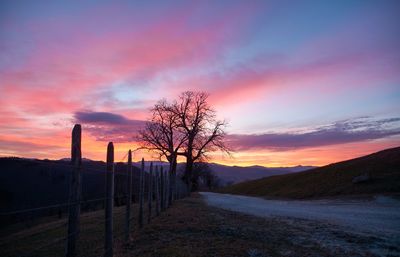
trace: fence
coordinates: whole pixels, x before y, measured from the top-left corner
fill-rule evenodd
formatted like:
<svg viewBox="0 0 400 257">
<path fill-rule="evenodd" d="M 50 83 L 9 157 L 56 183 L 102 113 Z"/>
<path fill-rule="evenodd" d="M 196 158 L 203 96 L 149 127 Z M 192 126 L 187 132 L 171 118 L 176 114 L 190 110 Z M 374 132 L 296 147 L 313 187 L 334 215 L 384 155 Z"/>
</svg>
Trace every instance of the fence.
<svg viewBox="0 0 400 257">
<path fill-rule="evenodd" d="M 143 158 L 138 174 L 134 174 L 134 167 L 132 163 L 132 154 L 131 149 L 118 163 L 127 162 L 125 171 L 115 172 L 116 163 L 114 161 L 114 146 L 111 141 L 107 147 L 107 160 L 105 169 L 101 169 L 89 167 L 83 167 L 82 162 L 81 139 L 81 127 L 78 123 L 72 130 L 71 159 L 70 164 L 61 164 L 69 170 L 69 184 L 68 201 L 66 202 L 0 213 L 2 219 L 13 218 L 17 217 L 22 220 L 35 213 L 46 217 L 47 211 L 58 210 L 59 220 L 41 224 L 35 231 L 26 235 L 22 234 L 14 240 L 4 240 L 0 245 L 1 249 L 9 249 L 1 256 L 18 256 L 22 257 L 43 256 L 59 256 L 61 251 L 65 257 L 88 256 L 101 256 L 109 257 L 113 256 L 115 243 L 117 240 L 127 242 L 131 240 L 133 233 L 152 221 L 151 220 L 172 205 L 174 201 L 187 196 L 189 191 L 185 184 L 173 174 L 163 169 L 163 166 L 154 166 L 152 162 L 147 168 Z M 96 176 L 102 175 L 105 177 L 104 196 L 87 199 L 82 199 L 82 174 Z M 15 244 L 15 252 L 9 244 L 21 243 L 29 237 L 36 239 L 28 246 Z M 60 217 L 64 210 L 69 215 L 65 220 Z M 84 244 L 78 239 L 86 231 Z M 51 234 L 44 240 L 39 240 L 44 233 Z M 103 234 L 103 243 L 99 243 L 99 233 Z M 103 229 L 99 228 L 99 220 L 104 222 Z M 99 210 L 104 210 L 104 216 L 100 215 Z M 82 206 L 86 212 L 81 213 Z M 64 250 L 59 251 L 62 244 Z"/>
</svg>

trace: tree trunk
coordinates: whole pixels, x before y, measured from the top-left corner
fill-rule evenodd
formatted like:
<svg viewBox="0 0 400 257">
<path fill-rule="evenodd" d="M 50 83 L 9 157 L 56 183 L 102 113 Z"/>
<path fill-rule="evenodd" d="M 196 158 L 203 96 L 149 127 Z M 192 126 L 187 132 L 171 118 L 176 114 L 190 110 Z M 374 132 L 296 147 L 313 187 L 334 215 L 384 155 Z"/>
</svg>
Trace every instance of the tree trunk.
<svg viewBox="0 0 400 257">
<path fill-rule="evenodd" d="M 169 174 L 170 182 L 169 187 L 170 185 L 170 189 L 169 191 L 170 193 L 168 197 L 171 204 L 175 199 L 176 185 L 175 176 L 176 178 L 177 161 L 177 157 L 176 154 L 171 156 L 170 167 Z"/>
<path fill-rule="evenodd" d="M 192 186 L 193 168 L 193 158 L 190 156 L 187 157 L 185 172 L 185 181 L 188 186 L 190 191 L 192 190 Z"/>
</svg>

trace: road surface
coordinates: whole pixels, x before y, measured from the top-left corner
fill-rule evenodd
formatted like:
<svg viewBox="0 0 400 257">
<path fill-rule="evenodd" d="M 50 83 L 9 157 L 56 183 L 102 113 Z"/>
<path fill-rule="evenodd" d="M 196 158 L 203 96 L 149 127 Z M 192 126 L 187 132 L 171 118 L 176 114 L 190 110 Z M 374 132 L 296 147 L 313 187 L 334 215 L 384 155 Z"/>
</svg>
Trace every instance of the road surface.
<svg viewBox="0 0 400 257">
<path fill-rule="evenodd" d="M 209 205 L 224 209 L 262 217 L 270 217 L 295 218 L 322 222 L 349 228 L 351 231 L 371 233 L 387 237 L 400 239 L 400 201 L 387 197 L 378 197 L 373 200 L 321 200 L 299 201 L 267 200 L 260 198 L 226 194 L 222 194 L 206 192 L 202 192 L 201 194 Z"/>
</svg>

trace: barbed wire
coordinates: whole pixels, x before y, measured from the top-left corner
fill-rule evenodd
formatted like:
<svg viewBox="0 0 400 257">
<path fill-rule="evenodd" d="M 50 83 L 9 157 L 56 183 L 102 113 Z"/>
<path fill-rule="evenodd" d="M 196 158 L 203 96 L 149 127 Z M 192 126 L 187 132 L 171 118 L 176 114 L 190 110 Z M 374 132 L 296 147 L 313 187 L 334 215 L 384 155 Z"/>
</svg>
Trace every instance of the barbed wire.
<svg viewBox="0 0 400 257">
<path fill-rule="evenodd" d="M 26 209 L 12 211 L 0 213 L 0 216 L 5 216 L 19 214 L 28 212 L 41 211 L 39 210 L 51 209 L 61 207 L 65 207 L 73 205 L 76 205 L 77 203 L 82 204 L 99 201 L 105 200 L 110 198 L 106 197 L 101 197 L 103 198 L 99 198 L 87 200 L 82 200 L 78 202 L 74 202 L 68 203 L 69 202 L 57 204 L 45 206 L 38 207 Z M 128 195 L 127 194 L 123 194 L 123 195 L 114 196 L 113 199 L 116 199 L 127 198 Z"/>
<path fill-rule="evenodd" d="M 93 164 L 84 165 L 86 164 L 82 162 L 82 165 L 78 167 L 71 163 L 62 163 L 68 161 L 47 161 L 37 160 L 37 163 L 41 165 L 48 166 L 51 170 L 52 172 L 52 168 L 58 167 L 69 168 L 67 169 L 79 168 L 81 172 L 81 174 L 90 174 L 88 173 L 97 174 L 105 174 L 109 171 L 106 170 L 106 163 L 100 165 L 105 166 L 101 168 L 96 168 L 88 166 Z M 114 169 L 114 174 L 120 176 L 129 176 L 126 169 L 126 171 L 120 171 L 122 170 L 115 171 Z M 114 162 L 114 167 L 119 164 L 122 163 L 127 165 L 126 163 L 122 162 L 122 161 L 126 159 L 128 155 L 128 151 L 121 159 L 119 162 Z M 149 173 L 145 169 L 145 174 Z M 133 167 L 137 167 L 136 166 L 132 164 Z M 72 173 L 68 173 L 69 175 Z"/>
<path fill-rule="evenodd" d="M 42 210 L 55 208 L 60 207 L 65 207 L 71 205 L 75 205 L 76 203 L 77 202 L 74 202 L 70 203 L 64 203 L 51 205 L 38 207 L 26 209 L 19 210 L 7 212 L 0 213 L 0 216 L 14 215 L 26 212 L 30 212 Z M 92 202 L 100 201 L 110 199 L 106 197 L 101 197 L 103 198 L 99 198 L 87 200 L 82 200 L 77 203 L 81 204 L 86 204 Z M 121 194 L 123 195 L 118 195 L 113 197 L 113 199 L 118 199 L 127 198 L 129 194 Z M 140 194 L 137 194 L 133 193 L 132 196 L 137 196 Z M 146 191 L 145 189 L 144 193 L 148 193 L 147 189 Z"/>
<path fill-rule="evenodd" d="M 18 240 L 21 240 L 38 235 L 50 231 L 60 228 L 61 228 L 67 225 L 68 223 L 69 222 L 64 222 L 56 226 L 49 226 L 48 228 L 42 229 L 41 230 L 27 235 L 17 236 L 16 236 Z M 2 246 L 7 244 L 9 242 L 4 243 L 3 241 L 0 245 Z M 8 239 L 11 241 L 14 239 Z M 5 240 L 3 237 L 2 240 Z"/>
<path fill-rule="evenodd" d="M 71 204 L 67 203 L 63 203 L 61 204 L 57 204 L 40 207 L 25 209 L 13 211 L 0 213 L 0 216 L 4 216 L 11 215 L 19 214 L 28 212 L 32 212 L 42 210 L 56 208 L 61 207 L 65 207 Z"/>
<path fill-rule="evenodd" d="M 49 166 L 52 168 L 54 168 L 54 166 L 69 168 L 73 168 L 77 167 L 73 164 L 69 163 L 62 163 L 67 161 L 47 161 L 39 160 L 37 161 L 40 165 L 44 165 Z M 103 166 L 105 166 L 100 169 L 101 168 L 97 168 L 89 167 L 93 165 L 94 164 L 87 163 L 89 164 L 85 164 L 84 161 L 81 166 L 78 167 L 82 170 L 80 171 L 85 171 L 90 170 L 88 171 L 102 172 L 106 173 L 107 172 L 106 167 L 106 163 L 98 164 Z M 118 162 L 114 162 L 114 165 L 121 164 L 119 163 L 125 164 L 125 162 L 121 162 L 127 157 L 128 154 L 125 154 L 123 158 Z M 117 172 L 126 172 L 124 171 L 114 171 Z"/>
<path fill-rule="evenodd" d="M 55 239 L 49 243 L 35 248 L 31 250 L 30 249 L 30 253 L 23 255 L 19 255 L 19 257 L 26 257 L 33 256 L 33 252 L 34 253 L 44 248 L 46 248 L 50 246 L 54 245 L 58 243 L 66 240 L 70 237 L 76 234 L 79 234 L 80 232 L 80 230 L 77 231 L 72 233 L 71 233 L 64 237 Z"/>
</svg>

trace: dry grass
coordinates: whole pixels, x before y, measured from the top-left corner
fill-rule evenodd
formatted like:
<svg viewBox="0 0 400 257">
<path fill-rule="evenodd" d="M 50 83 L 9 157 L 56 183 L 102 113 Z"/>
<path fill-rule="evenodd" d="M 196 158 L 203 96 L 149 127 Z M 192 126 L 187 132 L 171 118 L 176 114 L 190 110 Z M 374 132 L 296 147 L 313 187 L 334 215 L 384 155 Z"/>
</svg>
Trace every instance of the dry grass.
<svg viewBox="0 0 400 257">
<path fill-rule="evenodd" d="M 3 235 L 0 239 L 0 256 L 4 257 L 25 256 L 51 257 L 58 256 L 64 256 L 65 242 L 63 240 L 50 246 L 45 246 L 48 244 L 58 240 L 60 238 L 66 237 L 67 233 L 66 218 L 48 222 L 52 218 L 44 218 L 42 224 L 36 225 L 30 228 L 21 230 L 21 225 L 17 225 L 7 228 L 8 236 Z M 104 210 L 94 211 L 95 212 L 84 213 L 81 215 L 80 238 L 78 245 L 79 256 L 83 256 L 87 257 L 94 256 L 102 256 L 103 252 L 104 234 Z M 125 206 L 114 207 L 114 233 L 115 241 L 117 242 L 124 236 Z M 133 205 L 132 211 L 134 216 L 133 225 L 133 230 L 138 229 L 136 223 L 138 210 L 137 205 Z"/>
</svg>

